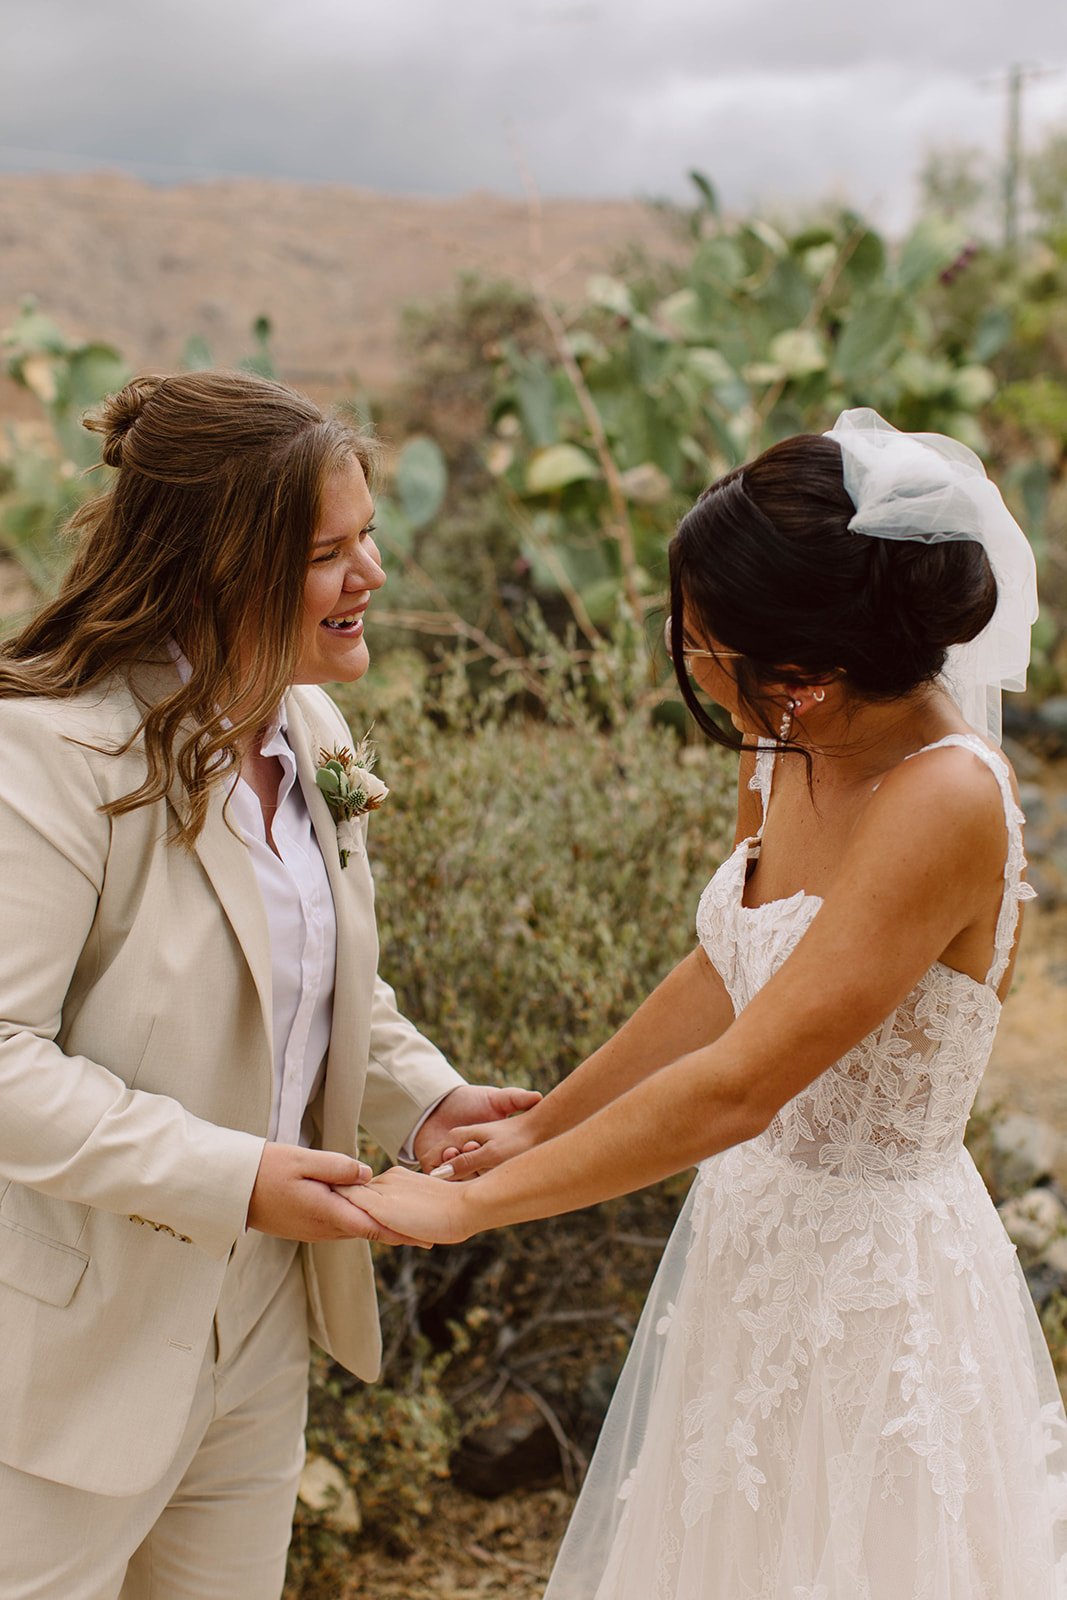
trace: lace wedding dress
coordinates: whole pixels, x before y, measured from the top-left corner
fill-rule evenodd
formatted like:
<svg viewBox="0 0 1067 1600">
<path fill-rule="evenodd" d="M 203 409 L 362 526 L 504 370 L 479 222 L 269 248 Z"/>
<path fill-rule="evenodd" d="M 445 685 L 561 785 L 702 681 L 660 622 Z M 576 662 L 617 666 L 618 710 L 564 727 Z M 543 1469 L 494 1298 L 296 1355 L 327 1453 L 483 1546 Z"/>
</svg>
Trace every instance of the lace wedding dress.
<svg viewBox="0 0 1067 1600">
<path fill-rule="evenodd" d="M 962 1140 L 966 1123 L 1001 1011 L 996 991 L 1008 966 L 1025 886 L 1020 814 L 1003 761 L 974 736 L 950 736 L 990 767 L 1003 793 L 1008 833 L 1005 885 L 992 965 L 984 984 L 937 962 L 892 1016 L 781 1110 L 764 1135 L 703 1162 L 665 1253 L 545 1598 L 550 1600 L 1067 1600 L 1067 1426 L 1045 1342 L 1014 1250 Z M 819 898 L 804 893 L 749 909 L 742 904 L 747 865 L 758 853 L 763 827 L 720 867 L 699 902 L 697 933 L 739 1011 L 788 957 L 819 910 Z M 755 780 L 766 814 L 774 753 L 759 756 Z"/>
</svg>

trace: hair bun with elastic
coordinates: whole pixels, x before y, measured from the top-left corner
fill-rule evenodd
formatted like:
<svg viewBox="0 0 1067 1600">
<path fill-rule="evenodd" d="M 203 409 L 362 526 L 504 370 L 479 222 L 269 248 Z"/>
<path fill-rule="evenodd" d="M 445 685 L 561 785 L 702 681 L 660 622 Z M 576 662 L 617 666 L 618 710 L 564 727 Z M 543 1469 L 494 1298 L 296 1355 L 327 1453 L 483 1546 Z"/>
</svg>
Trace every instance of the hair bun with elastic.
<svg viewBox="0 0 1067 1600">
<path fill-rule="evenodd" d="M 134 379 L 121 390 L 107 398 L 95 412 L 87 414 L 83 419 L 83 425 L 89 430 L 103 435 L 102 458 L 107 465 L 116 468 L 124 466 L 124 444 L 127 436 L 140 417 L 145 405 L 155 394 L 164 380 L 160 375 L 146 375 Z"/>
</svg>

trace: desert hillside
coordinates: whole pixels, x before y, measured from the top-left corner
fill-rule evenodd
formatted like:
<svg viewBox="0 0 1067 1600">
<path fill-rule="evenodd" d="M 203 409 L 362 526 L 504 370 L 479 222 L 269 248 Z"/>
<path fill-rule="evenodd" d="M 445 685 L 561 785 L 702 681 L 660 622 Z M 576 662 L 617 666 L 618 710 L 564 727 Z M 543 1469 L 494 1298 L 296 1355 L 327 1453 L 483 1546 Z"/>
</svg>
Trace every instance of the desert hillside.
<svg viewBox="0 0 1067 1600">
<path fill-rule="evenodd" d="M 373 390 L 388 384 L 397 372 L 399 311 L 405 304 L 441 297 L 462 271 L 521 279 L 537 270 L 564 298 L 631 241 L 667 245 L 668 229 L 656 211 L 637 202 L 546 201 L 535 219 L 524 204 L 481 193 L 448 200 L 394 197 L 346 187 L 247 180 L 155 187 L 122 175 L 0 175 L 0 328 L 8 324 L 22 297 L 30 293 L 67 329 L 113 341 L 140 370 L 175 365 L 190 334 L 202 335 L 220 363 L 236 360 L 249 349 L 249 325 L 258 313 L 271 317 L 280 367 L 292 381 L 332 389 L 354 378 Z M 23 408 L 7 380 L 0 393 L 0 412 Z"/>
</svg>

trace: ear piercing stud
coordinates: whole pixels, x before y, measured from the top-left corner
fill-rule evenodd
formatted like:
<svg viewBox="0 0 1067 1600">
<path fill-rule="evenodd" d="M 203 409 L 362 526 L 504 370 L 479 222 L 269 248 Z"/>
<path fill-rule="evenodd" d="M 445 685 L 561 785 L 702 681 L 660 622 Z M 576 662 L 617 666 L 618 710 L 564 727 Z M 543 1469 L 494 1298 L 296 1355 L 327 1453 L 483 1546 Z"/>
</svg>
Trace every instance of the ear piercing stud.
<svg viewBox="0 0 1067 1600">
<path fill-rule="evenodd" d="M 802 701 L 796 698 L 790 698 L 787 702 L 787 707 L 782 716 L 779 732 L 779 737 L 782 742 L 786 742 L 790 735 L 793 722 L 797 713 L 801 709 Z M 819 687 L 812 690 L 812 702 L 822 704 L 826 698 L 826 688 Z"/>
</svg>

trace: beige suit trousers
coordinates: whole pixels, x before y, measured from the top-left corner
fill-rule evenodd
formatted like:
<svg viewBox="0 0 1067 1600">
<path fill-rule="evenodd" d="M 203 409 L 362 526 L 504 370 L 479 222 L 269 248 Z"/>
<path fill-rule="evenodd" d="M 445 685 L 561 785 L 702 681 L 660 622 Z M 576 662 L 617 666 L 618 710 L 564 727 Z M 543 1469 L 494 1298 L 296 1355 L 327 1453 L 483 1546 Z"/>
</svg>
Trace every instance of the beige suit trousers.
<svg viewBox="0 0 1067 1600">
<path fill-rule="evenodd" d="M 160 1482 L 137 1496 L 110 1498 L 61 1485 L 0 1465 L 0 1600 L 277 1600 L 282 1591 L 292 1518 L 303 1457 L 308 1377 L 307 1303 L 298 1245 L 251 1232 L 238 1241 L 229 1261 L 189 1420 L 176 1455 Z"/>
</svg>

